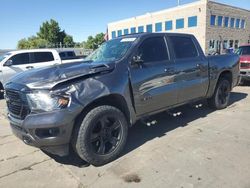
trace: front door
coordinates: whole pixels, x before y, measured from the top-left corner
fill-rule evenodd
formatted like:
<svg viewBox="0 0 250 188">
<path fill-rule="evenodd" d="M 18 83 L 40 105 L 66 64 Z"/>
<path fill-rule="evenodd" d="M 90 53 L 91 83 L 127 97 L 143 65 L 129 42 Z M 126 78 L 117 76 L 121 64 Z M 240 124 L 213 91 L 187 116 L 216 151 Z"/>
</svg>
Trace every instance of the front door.
<svg viewBox="0 0 250 188">
<path fill-rule="evenodd" d="M 30 60 L 29 53 L 22 53 L 20 54 L 14 55 L 7 60 L 12 60 L 12 64 L 11 66 L 7 66 L 4 64 L 2 69 L 3 79 L 4 84 L 13 76 L 16 74 L 24 71 L 27 70 L 27 66 L 29 66 Z"/>
<path fill-rule="evenodd" d="M 173 62 L 169 60 L 169 55 L 165 38 L 163 37 L 152 37 L 145 39 L 139 46 L 136 53 L 137 58 L 138 56 L 144 61 L 139 65 L 130 65 L 130 74 L 133 92 L 135 104 L 136 111 L 137 115 L 142 115 L 148 113 L 165 108 L 172 105 L 176 104 L 177 100 L 177 95 L 175 87 L 174 76 L 174 66 Z"/>
</svg>

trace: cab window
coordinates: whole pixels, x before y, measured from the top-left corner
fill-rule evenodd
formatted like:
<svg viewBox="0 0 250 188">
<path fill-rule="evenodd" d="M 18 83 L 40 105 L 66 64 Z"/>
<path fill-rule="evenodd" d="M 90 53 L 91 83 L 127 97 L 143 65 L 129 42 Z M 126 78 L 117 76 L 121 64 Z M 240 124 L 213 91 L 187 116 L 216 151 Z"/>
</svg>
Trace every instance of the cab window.
<svg viewBox="0 0 250 188">
<path fill-rule="evenodd" d="M 144 62 L 145 63 L 149 62 L 153 62 L 164 61 L 169 59 L 167 50 L 166 43 L 163 37 L 152 37 L 154 38 L 149 38 L 142 42 L 142 43 L 138 49 L 138 54 Z"/>
<path fill-rule="evenodd" d="M 32 59 L 32 63 L 38 63 L 47 62 L 54 61 L 54 58 L 52 53 L 50 52 L 34 52 L 36 53 L 31 53 Z"/>
<path fill-rule="evenodd" d="M 169 36 L 169 40 L 174 52 L 176 60 L 177 59 L 190 58 L 194 58 L 198 56 L 198 52 L 195 45 L 193 41 L 190 37 L 176 36 Z"/>
<path fill-rule="evenodd" d="M 10 58 L 11 61 L 12 59 L 12 64 L 15 65 L 29 64 L 29 53 L 21 53 L 23 54 L 18 54 L 13 56 L 13 57 Z"/>
</svg>

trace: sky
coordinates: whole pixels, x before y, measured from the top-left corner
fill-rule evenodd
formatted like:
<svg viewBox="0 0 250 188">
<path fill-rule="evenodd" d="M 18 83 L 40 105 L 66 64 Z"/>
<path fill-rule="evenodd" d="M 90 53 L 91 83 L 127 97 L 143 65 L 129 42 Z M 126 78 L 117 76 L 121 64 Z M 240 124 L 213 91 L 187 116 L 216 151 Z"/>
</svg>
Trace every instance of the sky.
<svg viewBox="0 0 250 188">
<path fill-rule="evenodd" d="M 118 21 L 118 20 L 136 16 L 150 12 L 156 11 L 176 6 L 178 0 L 102 0 L 28 0 L 0 0 L 0 49 L 15 49 L 17 45 L 18 40 L 35 35 L 39 30 L 40 25 L 47 20 L 54 19 L 59 22 L 60 27 L 73 37 L 75 42 L 81 42 L 87 39 L 88 35 L 94 35 L 101 32 L 106 32 L 108 22 Z M 250 10 L 250 0 L 216 0 L 219 2 L 244 8 Z M 184 4 L 192 2 L 197 0 L 180 0 L 181 4 Z"/>
</svg>

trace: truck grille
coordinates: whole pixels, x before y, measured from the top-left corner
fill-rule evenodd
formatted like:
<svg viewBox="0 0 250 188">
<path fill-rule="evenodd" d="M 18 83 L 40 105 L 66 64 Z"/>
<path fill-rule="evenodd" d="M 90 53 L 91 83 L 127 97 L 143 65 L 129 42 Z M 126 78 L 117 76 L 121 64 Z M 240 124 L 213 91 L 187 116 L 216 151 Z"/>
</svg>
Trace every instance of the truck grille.
<svg viewBox="0 0 250 188">
<path fill-rule="evenodd" d="M 23 120 L 30 112 L 30 111 L 25 98 L 25 95 L 17 91 L 11 90 L 6 90 L 6 100 L 9 113 L 16 118 L 21 119 Z"/>
<path fill-rule="evenodd" d="M 250 63 L 241 63 L 241 68 L 246 69 L 250 68 Z"/>
</svg>

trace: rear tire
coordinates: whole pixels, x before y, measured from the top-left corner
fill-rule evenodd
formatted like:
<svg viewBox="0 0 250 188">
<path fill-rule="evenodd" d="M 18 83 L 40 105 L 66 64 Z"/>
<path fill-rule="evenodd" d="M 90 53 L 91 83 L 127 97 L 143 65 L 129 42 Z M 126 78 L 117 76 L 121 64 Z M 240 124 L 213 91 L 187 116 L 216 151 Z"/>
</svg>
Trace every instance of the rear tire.
<svg viewBox="0 0 250 188">
<path fill-rule="evenodd" d="M 227 78 L 223 77 L 221 78 L 220 78 L 215 89 L 213 96 L 207 100 L 208 102 L 209 107 L 213 109 L 219 110 L 221 109 L 225 109 L 229 104 L 230 95 L 231 89 L 231 84 L 229 80 Z"/>
<path fill-rule="evenodd" d="M 95 166 L 100 166 L 108 163 L 116 159 L 122 151 L 125 146 L 127 138 L 128 130 L 128 124 L 126 119 L 123 113 L 118 109 L 114 107 L 110 106 L 100 106 L 93 109 L 86 115 L 81 124 L 78 132 L 76 136 L 74 146 L 77 153 L 82 159 Z"/>
<path fill-rule="evenodd" d="M 3 86 L 0 82 L 0 100 L 3 99 L 4 99 L 4 92 L 1 92 L 1 90 L 4 90 Z"/>
</svg>

